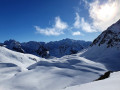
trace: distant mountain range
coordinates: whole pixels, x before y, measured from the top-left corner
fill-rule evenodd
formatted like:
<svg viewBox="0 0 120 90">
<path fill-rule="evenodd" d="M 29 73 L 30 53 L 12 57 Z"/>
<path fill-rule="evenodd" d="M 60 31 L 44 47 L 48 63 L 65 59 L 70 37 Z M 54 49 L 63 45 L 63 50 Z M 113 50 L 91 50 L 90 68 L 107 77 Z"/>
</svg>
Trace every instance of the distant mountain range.
<svg viewBox="0 0 120 90">
<path fill-rule="evenodd" d="M 35 55 L 46 58 L 54 56 L 55 57 L 61 57 L 65 55 L 68 55 L 77 53 L 82 50 L 90 46 L 91 42 L 89 41 L 85 42 L 87 41 L 77 40 L 67 39 L 69 38 L 58 41 L 52 41 L 47 43 L 43 42 L 37 42 L 33 41 L 21 43 L 17 41 L 13 40 L 8 40 L 3 43 L 0 44 L 0 45 L 4 45 L 7 48 L 11 50 L 12 50 L 23 53 L 27 53 Z"/>
</svg>

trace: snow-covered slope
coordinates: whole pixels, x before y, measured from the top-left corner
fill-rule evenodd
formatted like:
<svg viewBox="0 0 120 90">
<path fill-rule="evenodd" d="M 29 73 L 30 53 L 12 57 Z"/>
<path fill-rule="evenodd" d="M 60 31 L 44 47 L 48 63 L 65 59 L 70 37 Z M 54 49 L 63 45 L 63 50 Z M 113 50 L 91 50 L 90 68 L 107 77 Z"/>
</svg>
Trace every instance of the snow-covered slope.
<svg viewBox="0 0 120 90">
<path fill-rule="evenodd" d="M 24 54 L 17 52 L 12 51 L 5 48 L 4 47 L 0 47 L 0 59 L 1 57 L 0 64 L 0 89 L 3 90 L 58 90 L 69 86 L 78 85 L 90 82 L 94 80 L 100 76 L 102 74 L 108 70 L 102 64 L 91 61 L 82 57 L 79 57 L 81 53 L 70 55 L 69 55 L 59 58 L 46 59 L 40 58 L 39 57 L 28 54 Z M 36 61 L 37 59 L 37 63 Z"/>
<path fill-rule="evenodd" d="M 22 70 L 26 69 L 29 65 L 33 64 L 40 60 L 40 58 L 36 56 L 28 54 L 25 54 L 13 51 L 10 50 L 5 48 L 6 47 L 1 47 L 0 45 L 0 63 L 11 63 L 16 65 L 17 66 L 21 68 L 21 70 Z"/>
<path fill-rule="evenodd" d="M 120 70 L 120 20 L 111 26 L 105 31 L 96 38 L 91 45 L 91 47 L 86 50 L 87 51 L 80 56 L 82 56 L 91 60 L 95 61 L 100 62 L 106 65 L 106 67 L 110 70 Z"/>
<path fill-rule="evenodd" d="M 24 54 L 17 52 L 15 52 L 5 48 L 6 47 L 1 47 L 0 45 L 0 82 L 1 82 L 6 79 L 8 79 L 12 77 L 17 73 L 19 72 L 26 71 L 28 66 L 35 63 L 41 59 L 37 57 L 29 54 Z"/>
<path fill-rule="evenodd" d="M 1 47 L 0 45 L 0 70 L 1 68 L 5 68 L 9 67 L 7 68 L 14 67 L 18 67 L 20 72 L 21 71 L 27 70 L 27 67 L 30 65 L 35 63 L 40 60 L 40 58 L 33 55 L 20 53 L 19 52 L 15 52 L 8 49 L 4 47 Z"/>
<path fill-rule="evenodd" d="M 88 42 L 80 40 L 64 39 L 63 40 L 46 43 L 44 42 L 37 42 L 33 41 L 22 43 L 18 42 L 14 40 L 5 41 L 4 44 L 4 46 L 5 44 L 7 48 L 18 52 L 27 53 L 35 55 L 42 57 L 47 58 L 50 56 L 59 57 L 63 57 L 61 56 L 67 55 L 74 54 L 82 50 L 83 49 L 88 47 L 91 43 L 92 42 Z"/>
<path fill-rule="evenodd" d="M 63 89 L 61 90 L 120 90 L 120 70 L 119 72 L 115 72 L 110 75 L 110 77 L 104 80 L 96 81 L 89 83 L 81 85 L 78 85 L 70 87 Z"/>
</svg>

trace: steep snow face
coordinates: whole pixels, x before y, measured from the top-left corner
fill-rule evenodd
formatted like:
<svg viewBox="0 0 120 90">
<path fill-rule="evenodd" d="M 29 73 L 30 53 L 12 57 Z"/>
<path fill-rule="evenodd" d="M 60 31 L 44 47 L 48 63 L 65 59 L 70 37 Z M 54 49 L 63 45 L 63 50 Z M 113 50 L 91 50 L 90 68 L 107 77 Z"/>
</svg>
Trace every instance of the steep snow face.
<svg viewBox="0 0 120 90">
<path fill-rule="evenodd" d="M 0 78 L 0 89 L 5 90 L 57 90 L 68 87 L 69 86 L 77 85 L 89 82 L 94 80 L 100 76 L 102 74 L 108 70 L 102 64 L 91 61 L 82 57 L 79 57 L 81 53 L 70 55 L 69 55 L 59 58 L 45 59 L 41 58 L 28 54 L 24 54 L 12 51 L 7 49 L 3 47 L 0 47 L 0 55 L 1 59 L 0 66 L 0 76 L 3 77 L 4 77 L 4 79 Z M 37 63 L 35 63 L 36 61 L 34 60 L 37 60 Z M 21 70 L 22 67 L 22 72 Z M 24 70 L 25 69 L 27 70 Z"/>
<path fill-rule="evenodd" d="M 87 51 L 80 56 L 83 56 L 91 60 L 103 63 L 106 65 L 109 70 L 120 70 L 120 20 L 111 26 L 105 31 L 96 38 L 91 45 L 91 47 L 86 50 Z"/>
<path fill-rule="evenodd" d="M 79 40 L 65 39 L 63 39 L 63 40 L 46 43 L 44 42 L 38 42 L 32 41 L 24 43 L 20 43 L 14 40 L 5 41 L 4 44 L 9 49 L 20 52 L 25 53 L 33 54 L 41 57 L 48 58 L 50 56 L 59 57 L 63 57 L 61 56 L 67 55 L 74 54 L 82 50 L 83 49 L 88 47 L 91 43 L 92 42 L 87 42 Z"/>
<path fill-rule="evenodd" d="M 119 72 L 115 72 L 110 75 L 110 77 L 104 80 L 96 81 L 89 83 L 81 85 L 78 85 L 70 87 L 63 89 L 61 90 L 120 90 L 120 70 Z"/>
</svg>

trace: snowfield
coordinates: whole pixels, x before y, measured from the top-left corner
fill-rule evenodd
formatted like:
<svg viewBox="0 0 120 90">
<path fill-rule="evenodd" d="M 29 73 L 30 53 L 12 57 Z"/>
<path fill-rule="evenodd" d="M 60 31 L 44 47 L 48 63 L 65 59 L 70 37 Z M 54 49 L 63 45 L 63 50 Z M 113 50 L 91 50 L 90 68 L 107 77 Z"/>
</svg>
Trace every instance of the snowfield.
<svg viewBox="0 0 120 90">
<path fill-rule="evenodd" d="M 97 63 L 79 56 L 82 54 L 81 53 L 70 55 L 69 55 L 59 58 L 46 59 L 40 58 L 36 56 L 28 54 L 24 54 L 12 51 L 7 49 L 3 47 L 0 47 L 0 90 L 56 90 L 63 89 L 67 87 L 78 85 L 90 82 L 94 80 L 107 71 L 107 70 L 103 64 Z"/>
<path fill-rule="evenodd" d="M 120 70 L 119 72 L 115 72 L 110 75 L 110 77 L 104 80 L 96 81 L 85 84 L 79 85 L 74 86 L 63 89 L 61 90 L 120 90 Z"/>
<path fill-rule="evenodd" d="M 14 64 L 20 68 L 22 70 L 26 70 L 26 68 L 30 65 L 35 63 L 40 60 L 40 58 L 36 56 L 28 54 L 25 54 L 17 52 L 7 49 L 4 47 L 0 47 L 0 63 L 2 64 L 3 63 L 7 63 Z"/>
<path fill-rule="evenodd" d="M 106 48 L 106 47 L 105 43 L 104 45 L 99 46 L 95 45 L 97 46 L 93 46 L 87 49 L 84 53 L 79 56 L 84 57 L 93 61 L 101 63 L 105 65 L 108 70 L 110 70 L 115 71 L 120 70 L 120 48 L 113 47 L 111 48 Z"/>
</svg>

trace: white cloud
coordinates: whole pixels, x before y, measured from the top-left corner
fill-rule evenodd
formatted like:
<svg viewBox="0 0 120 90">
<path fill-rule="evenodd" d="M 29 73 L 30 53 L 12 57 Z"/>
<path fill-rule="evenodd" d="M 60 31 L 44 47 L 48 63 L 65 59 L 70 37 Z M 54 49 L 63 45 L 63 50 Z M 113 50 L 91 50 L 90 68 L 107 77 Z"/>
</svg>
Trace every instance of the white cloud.
<svg viewBox="0 0 120 90">
<path fill-rule="evenodd" d="M 74 26 L 76 28 L 80 28 L 81 24 L 80 26 L 81 21 L 80 23 L 80 17 L 78 13 L 76 13 L 75 21 Z"/>
<path fill-rule="evenodd" d="M 81 27 L 84 31 L 89 32 L 96 32 L 96 29 L 95 31 L 94 27 L 84 20 L 84 18 L 81 18 Z"/>
<path fill-rule="evenodd" d="M 63 34 L 63 32 L 61 31 L 59 31 L 54 28 L 47 28 L 43 29 L 38 26 L 34 26 L 36 30 L 38 33 L 50 36 L 50 35 L 57 36 L 61 34 Z"/>
<path fill-rule="evenodd" d="M 93 19 L 93 23 L 94 27 L 100 31 L 102 31 L 106 29 L 108 28 L 106 27 L 108 27 L 114 23 L 118 20 L 120 19 L 120 0 L 107 0 L 106 2 L 102 3 L 101 4 L 100 0 L 97 0 L 89 4 L 90 7 L 89 10 L 90 17 Z"/>
<path fill-rule="evenodd" d="M 55 28 L 58 29 L 63 30 L 67 28 L 68 27 L 67 23 L 66 23 L 62 21 L 61 21 L 60 17 L 56 17 L 55 20 Z"/>
<path fill-rule="evenodd" d="M 73 36 L 80 35 L 82 34 L 78 31 L 72 33 Z"/>
<path fill-rule="evenodd" d="M 83 17 L 80 17 L 78 13 L 76 13 L 75 21 L 74 26 L 74 28 L 81 29 L 85 31 L 86 32 L 96 32 L 96 31 L 93 26 L 89 24 L 89 23 L 85 21 Z"/>
<path fill-rule="evenodd" d="M 77 12 L 76 14 L 75 21 L 73 25 L 73 27 L 68 27 L 68 24 L 67 23 L 62 21 L 60 18 L 61 17 L 56 17 L 55 20 L 55 24 L 54 24 L 50 27 L 44 28 L 38 27 L 40 26 L 35 26 L 37 32 L 41 34 L 48 35 L 52 35 L 57 36 L 63 34 L 64 34 L 64 30 L 67 30 L 72 31 L 72 35 L 81 35 L 80 30 L 82 30 L 86 32 L 100 32 L 106 30 L 107 28 L 118 20 L 120 19 L 120 0 L 108 0 L 104 1 L 98 0 L 93 0 L 93 2 L 89 2 L 86 0 L 81 0 L 86 4 L 84 5 L 88 7 L 85 9 L 88 9 L 90 19 L 93 20 L 89 23 L 90 22 L 86 21 L 84 17 L 80 17 L 80 16 Z M 77 32 L 76 32 L 72 30 L 77 30 Z"/>
<path fill-rule="evenodd" d="M 92 21 L 93 22 L 89 23 L 86 21 L 85 20 L 82 16 L 81 18 L 77 12 L 76 15 L 75 20 L 74 27 L 79 29 L 81 28 L 83 30 L 87 32 L 94 32 L 98 31 L 96 32 L 100 31 L 100 32 L 105 30 L 111 25 L 120 19 L 120 0 L 110 0 L 99 2 L 102 0 L 94 0 L 93 2 L 89 2 L 86 0 L 81 0 L 85 3 L 85 7 L 87 4 L 88 8 L 89 16 L 92 20 Z"/>
<path fill-rule="evenodd" d="M 87 10 L 89 7 L 89 2 L 86 0 L 82 0 L 85 4 L 85 6 L 84 6 Z"/>
<path fill-rule="evenodd" d="M 65 34 L 64 33 L 63 31 L 68 28 L 68 27 L 67 23 L 66 23 L 62 21 L 61 21 L 60 17 L 56 17 L 55 20 L 55 25 L 52 26 L 54 27 L 48 28 L 43 28 L 45 29 L 38 27 L 40 26 L 34 26 L 36 30 L 38 33 L 50 36 L 50 35 L 57 36 L 61 34 Z"/>
</svg>

